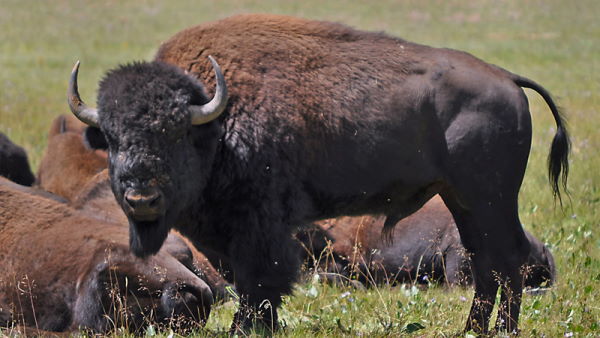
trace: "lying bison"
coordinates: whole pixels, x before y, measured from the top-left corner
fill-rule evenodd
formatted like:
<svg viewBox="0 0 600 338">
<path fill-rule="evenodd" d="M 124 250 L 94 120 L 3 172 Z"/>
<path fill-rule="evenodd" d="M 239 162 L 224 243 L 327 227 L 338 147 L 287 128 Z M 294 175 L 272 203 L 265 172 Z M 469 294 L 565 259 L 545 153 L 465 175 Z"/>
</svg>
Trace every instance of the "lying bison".
<svg viewBox="0 0 600 338">
<path fill-rule="evenodd" d="M 127 219 L 112 193 L 106 168 L 108 164 L 106 152 L 101 149 L 96 149 L 99 141 L 95 136 L 95 131 L 71 116 L 60 115 L 52 123 L 48 137 L 48 145 L 44 153 L 38 172 L 38 184 L 40 188 L 65 198 L 72 207 L 102 221 L 114 223 L 127 226 Z M 222 298 L 229 296 L 227 289 L 230 285 L 221 276 L 202 253 L 185 241 L 188 241 L 173 230 L 167 238 L 161 250 L 173 256 L 204 280 L 210 286 L 214 296 Z"/>
<path fill-rule="evenodd" d="M 181 329 L 194 327 L 208 317 L 212 301 L 212 294 L 208 286 L 198 277 L 173 257 L 161 251 L 156 255 L 146 259 L 140 259 L 131 254 L 128 247 L 128 230 L 122 226 L 99 221 L 75 210 L 60 202 L 40 196 L 34 189 L 20 186 L 0 177 L 0 286 L 0 326 L 6 327 L 13 323 L 50 331 L 68 331 L 84 328 L 102 332 L 126 325 L 131 331 L 138 330 L 152 320 L 180 325 Z"/>
<path fill-rule="evenodd" d="M 347 277 L 355 277 L 365 283 L 382 283 L 411 282 L 424 283 L 439 282 L 451 285 L 464 285 L 472 283 L 472 275 L 469 255 L 461 244 L 459 235 L 452 216 L 439 196 L 435 196 L 415 213 L 398 222 L 394 230 L 392 242 L 385 242 L 380 235 L 385 218 L 368 216 L 346 217 L 317 222 L 310 227 L 305 228 L 296 235 L 306 250 L 310 263 L 335 280 L 338 276 Z M 524 266 L 523 286 L 534 288 L 553 285 L 556 274 L 554 260 L 552 254 L 537 238 L 525 231 L 531 250 Z"/>
<path fill-rule="evenodd" d="M 43 155 L 37 174 L 37 185 L 43 189 L 65 198 L 69 201 L 73 201 L 83 188 L 90 178 L 107 168 L 107 156 L 106 151 L 92 148 L 85 141 L 84 135 L 87 128 L 80 121 L 63 116 L 59 116 L 52 123 L 48 135 L 48 143 Z"/>
<path fill-rule="evenodd" d="M 26 186 L 30 186 L 34 183 L 35 179 L 30 167 L 27 154 L 23 148 L 13 143 L 7 136 L 0 132 L 0 175 L 20 184 Z"/>
<path fill-rule="evenodd" d="M 522 290 L 520 268 L 529 254 L 529 245 L 518 217 L 518 195 L 531 145 L 531 120 L 527 99 L 521 87 L 531 88 L 543 96 L 557 124 L 549 158 L 549 172 L 554 193 L 560 197 L 560 177 L 566 185 L 569 141 L 563 120 L 548 92 L 535 82 L 455 50 L 430 48 L 380 33 L 363 32 L 338 24 L 271 15 L 242 15 L 186 29 L 161 45 L 154 62 L 135 62 L 109 71 L 99 85 L 97 109 L 86 106 L 77 93 L 78 65 L 73 69 L 68 94 L 70 108 L 83 122 L 99 127 L 107 140 L 112 191 L 129 219 L 131 250 L 142 258 L 157 252 L 173 226 L 199 246 L 210 248 L 230 258 L 241 301 L 232 329 L 244 329 L 256 318 L 269 327 L 275 327 L 282 294 L 290 292 L 298 266 L 297 247 L 289 234 L 296 225 L 341 215 L 385 214 L 384 233 L 390 233 L 397 221 L 417 210 L 436 193 L 441 195 L 456 221 L 463 244 L 473 255 L 475 295 L 465 329 L 486 332 L 498 287 L 502 287 L 497 329 L 517 330 Z M 224 75 L 211 57 L 216 80 L 210 77 L 209 55 L 214 55 L 224 67 Z M 201 81 L 216 90 L 210 102 Z"/>
</svg>

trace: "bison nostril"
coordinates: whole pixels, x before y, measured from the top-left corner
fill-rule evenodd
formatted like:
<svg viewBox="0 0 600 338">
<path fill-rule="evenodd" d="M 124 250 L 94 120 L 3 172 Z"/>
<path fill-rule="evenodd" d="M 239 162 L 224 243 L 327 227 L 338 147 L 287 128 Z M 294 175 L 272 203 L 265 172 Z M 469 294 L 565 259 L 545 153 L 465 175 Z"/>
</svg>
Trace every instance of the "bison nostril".
<svg viewBox="0 0 600 338">
<path fill-rule="evenodd" d="M 160 197 L 161 197 L 159 193 L 155 193 L 155 194 L 145 197 L 147 198 L 147 202 L 150 207 L 155 207 L 158 205 L 160 201 Z"/>
<path fill-rule="evenodd" d="M 160 199 L 160 194 L 157 192 L 153 192 L 149 194 L 144 194 L 130 190 L 125 194 L 125 198 L 128 203 L 133 207 L 138 207 L 155 205 Z"/>
<path fill-rule="evenodd" d="M 157 189 L 145 190 L 128 189 L 124 195 L 125 204 L 131 209 L 130 211 L 135 215 L 144 217 L 151 216 L 156 216 L 161 213 L 163 204 L 162 201 L 162 194 Z"/>
</svg>

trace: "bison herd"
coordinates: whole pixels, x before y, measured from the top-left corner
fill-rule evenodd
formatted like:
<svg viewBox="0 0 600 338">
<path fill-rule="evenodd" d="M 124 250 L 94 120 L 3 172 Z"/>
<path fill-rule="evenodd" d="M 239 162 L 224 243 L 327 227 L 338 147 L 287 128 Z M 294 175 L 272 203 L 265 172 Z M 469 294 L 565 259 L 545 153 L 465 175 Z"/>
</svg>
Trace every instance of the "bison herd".
<svg viewBox="0 0 600 338">
<path fill-rule="evenodd" d="M 551 251 L 520 225 L 517 199 L 531 145 L 531 121 L 523 86 L 541 94 L 558 124 L 547 163 L 553 192 L 559 199 L 568 174 L 569 139 L 561 116 L 547 90 L 534 82 L 455 50 L 430 48 L 380 33 L 363 32 L 338 24 L 272 15 L 241 15 L 183 30 L 162 44 L 153 61 L 126 64 L 108 72 L 99 84 L 97 108 L 86 105 L 77 91 L 78 62 L 71 73 L 67 97 L 73 115 L 57 117 L 49 129 L 48 144 L 36 176 L 32 175 L 25 152 L 0 133 L 0 182 L 0 325 L 59 332 L 86 329 L 102 333 L 125 325 L 134 332 L 155 321 L 184 331 L 205 323 L 215 300 L 235 295 L 240 304 L 230 329 L 236 334 L 257 325 L 276 330 L 281 295 L 290 293 L 302 260 L 329 280 L 349 280 L 369 286 L 385 283 L 443 283 L 449 286 L 474 284 L 475 294 L 465 329 L 485 334 L 499 288 L 500 296 L 496 329 L 516 332 L 523 288 L 551 286 L 557 275 Z"/>
</svg>

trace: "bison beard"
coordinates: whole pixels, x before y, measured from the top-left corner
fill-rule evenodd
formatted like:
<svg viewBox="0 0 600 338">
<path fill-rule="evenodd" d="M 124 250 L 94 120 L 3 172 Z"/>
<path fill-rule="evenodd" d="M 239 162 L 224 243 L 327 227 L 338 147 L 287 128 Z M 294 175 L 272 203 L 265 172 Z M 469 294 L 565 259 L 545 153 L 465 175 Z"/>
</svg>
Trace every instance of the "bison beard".
<svg viewBox="0 0 600 338">
<path fill-rule="evenodd" d="M 160 249 L 168 234 L 170 229 L 164 224 L 164 220 L 155 221 L 146 221 L 134 222 L 130 221 L 129 231 L 130 235 L 130 248 L 135 255 L 139 257 L 145 257 L 157 253 Z"/>
<path fill-rule="evenodd" d="M 465 329 L 486 333 L 498 288 L 502 289 L 496 327 L 500 330 L 516 331 L 522 292 L 520 267 L 531 251 L 518 217 L 518 193 L 523 178 L 531 144 L 531 119 L 523 86 L 537 91 L 549 106 L 557 126 L 549 157 L 549 172 L 554 193 L 560 198 L 560 180 L 565 186 L 568 169 L 569 138 L 561 116 L 548 92 L 540 85 L 462 52 L 426 47 L 380 33 L 361 32 L 342 25 L 271 15 L 243 15 L 183 30 L 161 46 L 154 62 L 129 64 L 109 72 L 99 85 L 97 111 L 84 105 L 77 92 L 75 67 L 68 93 L 71 110 L 83 121 L 100 128 L 108 142 L 112 188 L 121 206 L 127 188 L 140 192 L 159 189 L 164 199 L 164 211 L 172 214 L 165 227 L 176 227 L 197 245 L 208 247 L 230 260 L 242 304 L 232 327 L 235 331 L 250 326 L 257 316 L 266 327 L 275 329 L 280 296 L 290 291 L 297 267 L 291 234 L 296 225 L 341 215 L 382 214 L 387 217 L 383 230 L 390 231 L 397 221 L 419 209 L 430 198 L 439 193 L 455 219 L 464 247 L 472 253 L 475 284 L 475 295 Z M 155 252 L 165 236 L 161 227 L 146 229 L 132 221 L 132 245 L 139 255 Z M 217 66 L 204 60 L 212 54 L 226 67 L 223 79 Z M 217 92 L 209 103 L 199 79 Z M 224 82 L 231 91 L 228 102 Z M 216 80 L 209 75 L 214 67 Z"/>
</svg>

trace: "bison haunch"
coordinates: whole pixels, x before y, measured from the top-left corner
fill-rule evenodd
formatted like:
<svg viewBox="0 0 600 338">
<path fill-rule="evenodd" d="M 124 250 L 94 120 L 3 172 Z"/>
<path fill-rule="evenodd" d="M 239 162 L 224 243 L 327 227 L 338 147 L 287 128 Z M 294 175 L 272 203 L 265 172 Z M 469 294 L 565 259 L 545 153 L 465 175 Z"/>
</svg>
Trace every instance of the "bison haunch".
<svg viewBox="0 0 600 338">
<path fill-rule="evenodd" d="M 270 15 L 241 15 L 184 30 L 162 44 L 154 61 L 129 64 L 108 72 L 100 84 L 97 110 L 84 105 L 76 90 L 77 67 L 73 71 L 68 96 L 72 111 L 86 123 L 99 126 L 107 139 L 112 190 L 130 220 L 131 248 L 140 257 L 157 252 L 172 226 L 199 244 L 229 257 L 242 304 L 234 320 L 234 328 L 247 326 L 257 317 L 267 326 L 275 326 L 281 294 L 289 292 L 297 270 L 298 253 L 290 234 L 295 225 L 340 215 L 386 214 L 385 231 L 390 231 L 398 220 L 414 212 L 438 192 L 454 216 L 464 245 L 473 255 L 476 291 L 465 329 L 486 332 L 497 289 L 502 286 L 497 329 L 517 330 L 522 290 L 520 269 L 530 249 L 518 216 L 518 195 L 531 145 L 531 122 L 527 99 L 521 87 L 532 88 L 543 96 L 558 124 L 548 161 L 553 192 L 559 195 L 560 175 L 566 183 L 569 139 L 561 117 L 548 92 L 536 83 L 458 51 L 423 46 L 381 33 L 362 32 L 337 24 Z M 213 61 L 217 77 L 216 95 L 209 103 L 200 80 L 213 87 L 207 55 L 214 55 L 224 67 L 224 78 Z"/>
</svg>

